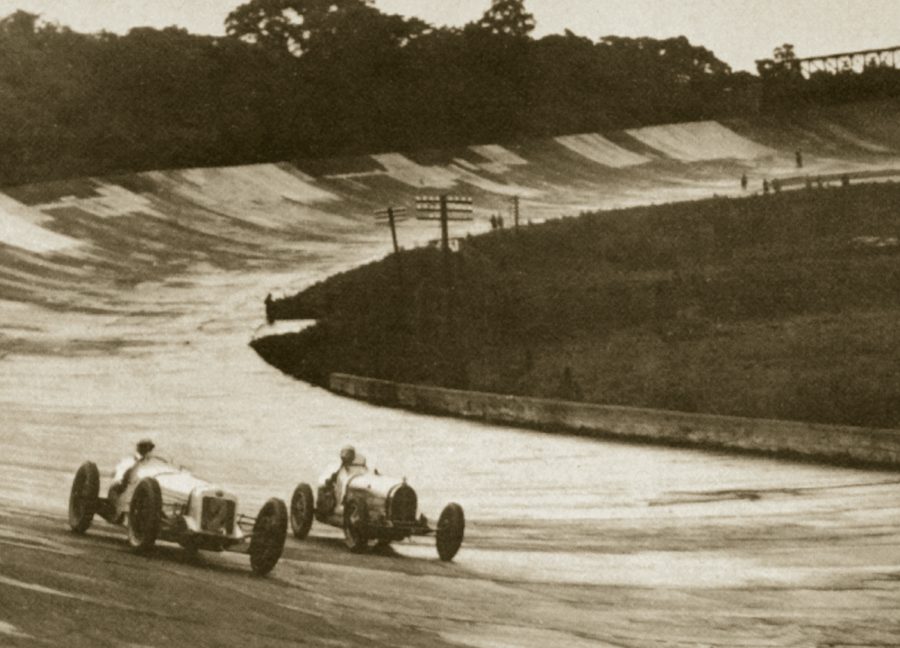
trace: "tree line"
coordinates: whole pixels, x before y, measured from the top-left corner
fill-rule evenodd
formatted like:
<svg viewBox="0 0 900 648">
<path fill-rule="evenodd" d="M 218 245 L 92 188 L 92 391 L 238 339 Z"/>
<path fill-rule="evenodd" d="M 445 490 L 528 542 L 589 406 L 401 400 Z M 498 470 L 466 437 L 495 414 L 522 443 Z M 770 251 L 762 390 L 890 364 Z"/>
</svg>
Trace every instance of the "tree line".
<svg viewBox="0 0 900 648">
<path fill-rule="evenodd" d="M 77 32 L 20 10 L 0 20 L 0 185 L 45 179 L 146 169 L 250 163 L 488 142 L 744 114 L 755 110 L 759 79 L 749 73 L 735 72 L 710 51 L 681 37 L 662 39 L 607 36 L 593 40 L 570 32 L 533 38 L 534 21 L 521 0 L 494 0 L 481 17 L 460 28 L 436 27 L 416 18 L 383 13 L 368 0 L 251 0 L 228 14 L 225 37 L 198 36 L 179 28 L 135 28 L 124 35 Z"/>
</svg>

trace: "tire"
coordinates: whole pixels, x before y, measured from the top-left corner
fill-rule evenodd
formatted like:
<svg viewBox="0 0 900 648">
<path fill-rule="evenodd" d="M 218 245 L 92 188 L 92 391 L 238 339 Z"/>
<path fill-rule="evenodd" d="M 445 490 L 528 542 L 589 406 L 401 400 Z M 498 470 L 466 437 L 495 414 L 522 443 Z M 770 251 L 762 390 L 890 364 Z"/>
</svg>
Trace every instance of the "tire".
<svg viewBox="0 0 900 648">
<path fill-rule="evenodd" d="M 345 539 L 345 543 L 352 553 L 360 553 L 365 552 L 368 548 L 368 519 L 367 506 L 365 500 L 361 498 L 354 498 L 347 501 L 344 507 L 343 518 L 343 527 Z"/>
<path fill-rule="evenodd" d="M 136 486 L 129 505 L 128 522 L 128 542 L 133 549 L 140 553 L 147 553 L 152 550 L 158 537 L 162 516 L 162 500 L 160 488 L 158 482 L 153 477 L 148 477 L 141 480 Z"/>
<path fill-rule="evenodd" d="M 258 514 L 254 525 L 250 542 L 249 551 L 251 568 L 256 575 L 263 576 L 267 574 L 275 567 L 283 552 L 287 533 L 288 521 L 288 510 L 282 499 L 272 498 L 263 505 Z"/>
<path fill-rule="evenodd" d="M 79 468 L 74 477 L 70 493 L 68 512 L 69 525 L 73 532 L 81 534 L 85 533 L 90 526 L 99 508 L 100 502 L 99 498 L 100 478 L 97 466 L 92 462 L 85 462 Z"/>
<path fill-rule="evenodd" d="M 290 512 L 290 519 L 291 527 L 294 537 L 301 540 L 307 537 L 312 524 L 314 512 L 314 502 L 312 488 L 307 483 L 301 483 L 296 488 L 292 496 Z"/>
<path fill-rule="evenodd" d="M 465 526 L 465 519 L 462 507 L 455 503 L 450 503 L 443 510 L 437 523 L 436 540 L 436 546 L 439 557 L 442 561 L 450 561 L 455 557 L 463 541 Z"/>
</svg>

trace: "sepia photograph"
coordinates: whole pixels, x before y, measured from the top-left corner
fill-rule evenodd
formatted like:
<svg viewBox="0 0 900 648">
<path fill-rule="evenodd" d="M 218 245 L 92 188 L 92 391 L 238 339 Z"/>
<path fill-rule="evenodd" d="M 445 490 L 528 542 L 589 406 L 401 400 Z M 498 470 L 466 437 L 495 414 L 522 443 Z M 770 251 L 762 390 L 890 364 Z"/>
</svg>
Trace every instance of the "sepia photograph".
<svg viewBox="0 0 900 648">
<path fill-rule="evenodd" d="M 0 648 L 485 648 L 900 647 L 900 0 L 0 0 Z"/>
</svg>

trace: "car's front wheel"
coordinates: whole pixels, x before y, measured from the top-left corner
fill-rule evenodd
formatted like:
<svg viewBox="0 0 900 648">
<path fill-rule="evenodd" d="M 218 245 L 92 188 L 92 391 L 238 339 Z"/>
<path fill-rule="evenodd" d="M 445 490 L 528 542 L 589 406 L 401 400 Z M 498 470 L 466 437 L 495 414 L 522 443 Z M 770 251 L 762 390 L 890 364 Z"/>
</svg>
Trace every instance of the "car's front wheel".
<svg viewBox="0 0 900 648">
<path fill-rule="evenodd" d="M 259 511 L 253 529 L 249 549 L 251 567 L 254 573 L 261 576 L 269 573 L 275 566 L 283 553 L 286 537 L 288 521 L 288 512 L 285 504 L 281 499 L 273 498 L 267 501 Z"/>
<path fill-rule="evenodd" d="M 450 561 L 455 557 L 463 541 L 465 522 L 463 510 L 459 504 L 450 503 L 443 510 L 438 520 L 436 534 L 436 546 L 439 557 L 443 561 Z"/>
<path fill-rule="evenodd" d="M 128 519 L 128 540 L 131 547 L 137 551 L 143 553 L 149 552 L 154 546 L 159 534 L 162 516 L 162 500 L 160 487 L 155 478 L 147 477 L 140 481 L 133 492 L 129 506 Z"/>
<path fill-rule="evenodd" d="M 72 483 L 69 502 L 68 515 L 70 528 L 77 533 L 84 533 L 90 526 L 99 506 L 99 496 L 100 480 L 98 468 L 93 462 L 85 462 L 78 469 Z"/>
<path fill-rule="evenodd" d="M 314 503 L 312 490 L 309 484 L 304 483 L 300 483 L 296 488 L 293 494 L 291 502 L 290 517 L 291 526 L 293 534 L 297 539 L 304 539 L 308 534 L 313 520 L 314 508 Z"/>
</svg>

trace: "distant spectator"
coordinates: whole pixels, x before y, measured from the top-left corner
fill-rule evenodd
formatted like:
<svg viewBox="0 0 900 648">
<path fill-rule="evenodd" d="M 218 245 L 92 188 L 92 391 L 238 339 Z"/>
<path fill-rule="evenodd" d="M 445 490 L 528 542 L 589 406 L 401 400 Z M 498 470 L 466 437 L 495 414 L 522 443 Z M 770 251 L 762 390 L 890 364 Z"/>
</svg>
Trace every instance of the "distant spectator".
<svg viewBox="0 0 900 648">
<path fill-rule="evenodd" d="M 746 190 L 748 186 L 748 178 L 746 173 L 743 173 L 741 177 L 741 186 L 742 190 Z"/>
<path fill-rule="evenodd" d="M 797 168 L 803 168 L 803 157 L 802 150 L 798 149 L 797 149 L 795 153 L 795 157 L 796 163 Z"/>
<path fill-rule="evenodd" d="M 763 183 L 763 193 L 765 194 L 769 194 L 770 190 L 770 186 L 768 180 L 764 178 Z"/>
<path fill-rule="evenodd" d="M 850 176 L 846 173 L 841 176 L 841 183 L 842 187 L 846 187 L 850 186 Z"/>
<path fill-rule="evenodd" d="M 273 304 L 273 299 L 271 293 L 268 293 L 264 301 L 265 305 L 266 319 L 268 324 L 270 325 L 274 323 Z"/>
<path fill-rule="evenodd" d="M 777 179 L 773 179 L 772 183 L 772 189 L 776 192 L 780 192 L 782 188 L 782 185 L 780 180 L 776 178 Z"/>
<path fill-rule="evenodd" d="M 496 230 L 498 226 L 498 224 L 496 215 L 492 214 L 490 218 L 491 230 Z"/>
</svg>

